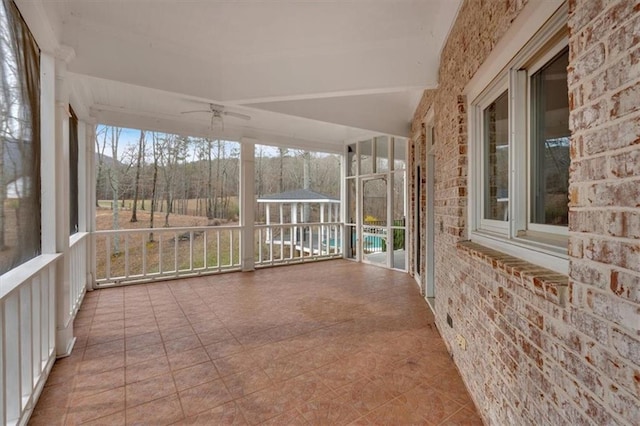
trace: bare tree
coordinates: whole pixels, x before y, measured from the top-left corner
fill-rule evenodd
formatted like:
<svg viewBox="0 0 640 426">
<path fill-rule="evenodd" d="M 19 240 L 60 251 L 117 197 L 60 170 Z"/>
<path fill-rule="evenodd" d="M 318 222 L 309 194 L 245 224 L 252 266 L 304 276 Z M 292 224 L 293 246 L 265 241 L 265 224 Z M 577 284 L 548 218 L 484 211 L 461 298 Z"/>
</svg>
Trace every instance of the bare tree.
<svg viewBox="0 0 640 426">
<path fill-rule="evenodd" d="M 132 214 L 130 222 L 137 222 L 137 207 L 139 191 L 140 172 L 143 155 L 145 147 L 145 134 L 143 130 L 141 130 L 140 135 L 137 155 L 136 170 L 134 189 L 134 196 L 132 210 Z"/>
<path fill-rule="evenodd" d="M 118 150 L 119 140 L 122 130 L 121 128 L 114 127 L 110 127 L 111 141 L 111 148 L 113 163 L 108 170 L 108 176 L 112 194 L 112 212 L 113 218 L 112 225 L 112 229 L 116 230 L 119 229 L 119 208 L 118 204 L 119 196 L 119 183 L 120 177 L 117 169 L 118 161 Z M 113 255 L 116 255 L 120 253 L 120 240 L 117 234 L 114 237 Z"/>
<path fill-rule="evenodd" d="M 286 148 L 280 147 L 278 148 L 279 154 L 279 161 L 280 159 L 279 166 L 279 192 L 283 192 L 285 187 L 284 186 L 284 160 L 287 155 L 288 151 L 288 149 Z"/>
<path fill-rule="evenodd" d="M 151 200 L 150 223 L 150 228 L 154 228 L 154 219 L 156 207 L 156 194 L 158 174 L 159 146 L 158 148 L 159 141 L 159 137 L 157 133 L 153 131 L 152 136 L 152 143 L 153 165 L 153 171 Z M 149 241 L 152 242 L 154 241 L 154 235 L 152 231 L 149 237 Z"/>
</svg>

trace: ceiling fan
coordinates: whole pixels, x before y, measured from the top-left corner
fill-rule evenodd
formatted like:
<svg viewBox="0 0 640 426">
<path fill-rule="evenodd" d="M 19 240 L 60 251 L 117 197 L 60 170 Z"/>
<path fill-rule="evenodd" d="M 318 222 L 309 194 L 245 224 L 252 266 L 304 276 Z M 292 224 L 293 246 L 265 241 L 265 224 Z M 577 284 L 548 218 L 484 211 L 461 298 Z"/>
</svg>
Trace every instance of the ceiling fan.
<svg viewBox="0 0 640 426">
<path fill-rule="evenodd" d="M 196 110 L 186 111 L 181 112 L 181 114 L 202 113 L 211 113 L 211 128 L 213 129 L 217 121 L 220 124 L 224 131 L 224 126 L 223 117 L 228 116 L 240 119 L 246 120 L 250 120 L 252 118 L 250 116 L 245 114 L 229 111 L 222 105 L 212 103 L 208 103 L 209 109 Z"/>
</svg>

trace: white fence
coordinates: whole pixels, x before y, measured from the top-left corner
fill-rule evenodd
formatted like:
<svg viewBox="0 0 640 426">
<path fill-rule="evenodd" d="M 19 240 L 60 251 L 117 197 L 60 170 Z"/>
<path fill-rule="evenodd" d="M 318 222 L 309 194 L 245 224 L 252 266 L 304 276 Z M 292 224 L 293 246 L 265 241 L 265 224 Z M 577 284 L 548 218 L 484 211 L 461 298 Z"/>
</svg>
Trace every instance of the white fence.
<svg viewBox="0 0 640 426">
<path fill-rule="evenodd" d="M 24 424 L 32 411 L 55 359 L 56 318 L 55 293 L 56 260 L 59 255 L 42 255 L 2 275 L 0 283 L 0 326 L 4 338 L 0 340 L 0 424 L 11 425 Z"/>
<path fill-rule="evenodd" d="M 255 267 L 261 267 L 323 259 L 342 257 L 342 245 L 343 225 L 337 222 L 307 223 L 273 225 L 255 225 L 255 232 L 256 252 Z"/>
<path fill-rule="evenodd" d="M 240 244 L 241 226 L 219 226 L 215 227 L 191 227 L 95 231 L 96 257 L 96 285 L 101 286 L 147 282 L 164 279 L 202 275 L 229 271 L 240 270 Z"/>
</svg>

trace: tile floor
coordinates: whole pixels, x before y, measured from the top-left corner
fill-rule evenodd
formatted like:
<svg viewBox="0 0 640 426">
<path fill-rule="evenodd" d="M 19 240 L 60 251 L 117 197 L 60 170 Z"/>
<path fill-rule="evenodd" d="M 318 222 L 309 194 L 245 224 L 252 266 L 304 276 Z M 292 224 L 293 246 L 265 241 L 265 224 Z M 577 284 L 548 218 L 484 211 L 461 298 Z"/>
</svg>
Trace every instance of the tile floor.
<svg viewBox="0 0 640 426">
<path fill-rule="evenodd" d="M 101 290 L 88 293 L 75 322 L 78 338 L 72 356 L 57 361 L 29 423 L 33 425 L 91 424 L 95 425 L 162 424 L 196 425 L 251 424 L 293 425 L 298 424 L 479 425 L 483 424 L 434 325 L 432 315 L 409 275 L 357 263 L 341 260 L 266 269 L 250 273 L 236 273 Z"/>
</svg>

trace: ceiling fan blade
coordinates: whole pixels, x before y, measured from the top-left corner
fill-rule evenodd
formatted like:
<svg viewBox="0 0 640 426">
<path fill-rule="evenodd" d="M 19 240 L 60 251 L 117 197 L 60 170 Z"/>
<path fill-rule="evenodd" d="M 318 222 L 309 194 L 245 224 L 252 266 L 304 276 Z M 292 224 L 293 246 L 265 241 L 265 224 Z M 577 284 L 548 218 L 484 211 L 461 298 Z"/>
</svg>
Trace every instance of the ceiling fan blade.
<svg viewBox="0 0 640 426">
<path fill-rule="evenodd" d="M 203 113 L 211 113 L 211 111 L 209 110 L 192 110 L 190 111 L 182 111 L 181 114 L 198 113 L 202 112 Z"/>
<path fill-rule="evenodd" d="M 223 114 L 226 115 L 237 118 L 246 120 L 250 120 L 252 118 L 248 115 L 247 115 L 239 113 L 227 111 L 224 111 Z"/>
</svg>

